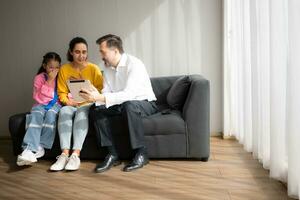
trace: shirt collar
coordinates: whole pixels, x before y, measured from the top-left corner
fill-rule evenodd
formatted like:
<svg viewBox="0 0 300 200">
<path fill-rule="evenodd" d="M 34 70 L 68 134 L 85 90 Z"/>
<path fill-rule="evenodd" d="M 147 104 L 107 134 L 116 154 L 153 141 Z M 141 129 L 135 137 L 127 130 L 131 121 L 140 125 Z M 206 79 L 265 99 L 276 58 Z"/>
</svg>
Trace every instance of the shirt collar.
<svg viewBox="0 0 300 200">
<path fill-rule="evenodd" d="M 117 66 L 117 70 L 118 68 L 119 67 L 125 67 L 126 65 L 127 60 L 127 56 L 124 52 L 121 56 L 120 60 Z"/>
<path fill-rule="evenodd" d="M 127 56 L 124 52 L 121 56 L 120 60 L 116 68 L 111 66 L 110 69 L 114 70 L 115 71 L 119 71 L 117 70 L 121 67 L 126 67 L 127 59 L 128 56 Z"/>
</svg>

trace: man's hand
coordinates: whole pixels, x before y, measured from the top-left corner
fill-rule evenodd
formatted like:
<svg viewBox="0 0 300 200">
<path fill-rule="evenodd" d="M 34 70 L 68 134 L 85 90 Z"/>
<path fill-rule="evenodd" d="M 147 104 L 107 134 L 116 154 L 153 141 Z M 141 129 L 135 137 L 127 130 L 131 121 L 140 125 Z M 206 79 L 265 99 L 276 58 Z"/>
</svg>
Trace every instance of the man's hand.
<svg viewBox="0 0 300 200">
<path fill-rule="evenodd" d="M 101 95 L 98 90 L 93 86 L 89 89 L 82 89 L 79 94 L 80 96 L 86 100 L 86 101 L 91 102 L 101 101 L 101 102 L 105 103 L 105 97 L 102 93 Z"/>
</svg>

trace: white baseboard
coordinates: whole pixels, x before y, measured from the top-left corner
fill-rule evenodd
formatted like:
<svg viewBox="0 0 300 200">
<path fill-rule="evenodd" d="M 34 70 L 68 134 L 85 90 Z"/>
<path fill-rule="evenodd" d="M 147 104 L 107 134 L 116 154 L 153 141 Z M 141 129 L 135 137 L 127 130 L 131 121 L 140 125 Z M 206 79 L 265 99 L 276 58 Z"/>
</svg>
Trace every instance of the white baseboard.
<svg viewBox="0 0 300 200">
<path fill-rule="evenodd" d="M 210 135 L 212 137 L 219 137 L 223 135 L 222 132 L 211 132 Z"/>
<path fill-rule="evenodd" d="M 232 140 L 236 140 L 236 137 L 234 136 L 225 136 L 222 132 L 222 137 L 223 139 Z"/>
<path fill-rule="evenodd" d="M 236 140 L 236 137 L 234 136 L 224 136 L 224 133 L 222 132 L 211 132 L 210 135 L 212 137 L 222 137 L 223 139 Z"/>
</svg>

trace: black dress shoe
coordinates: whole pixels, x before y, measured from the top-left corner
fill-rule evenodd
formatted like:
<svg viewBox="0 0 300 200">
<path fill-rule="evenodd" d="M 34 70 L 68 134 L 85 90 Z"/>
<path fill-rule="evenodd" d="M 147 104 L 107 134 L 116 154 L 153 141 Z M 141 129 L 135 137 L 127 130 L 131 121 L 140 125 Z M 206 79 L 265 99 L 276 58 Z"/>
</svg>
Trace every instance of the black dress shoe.
<svg viewBox="0 0 300 200">
<path fill-rule="evenodd" d="M 110 154 L 108 154 L 105 158 L 103 162 L 97 165 L 96 166 L 95 171 L 96 173 L 100 173 L 108 170 L 113 166 L 116 166 L 121 164 L 121 162 L 118 158 L 117 156 Z"/>
<path fill-rule="evenodd" d="M 131 163 L 130 163 L 123 168 L 123 171 L 128 172 L 141 168 L 145 165 L 149 163 L 149 160 L 147 154 L 143 153 L 137 153 Z"/>
</svg>

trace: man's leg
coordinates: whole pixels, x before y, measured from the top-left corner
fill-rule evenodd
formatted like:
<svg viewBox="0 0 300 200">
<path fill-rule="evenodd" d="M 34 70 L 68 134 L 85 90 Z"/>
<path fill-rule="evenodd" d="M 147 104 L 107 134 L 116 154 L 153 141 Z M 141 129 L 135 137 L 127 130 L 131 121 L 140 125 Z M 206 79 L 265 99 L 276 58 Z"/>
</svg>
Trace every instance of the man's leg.
<svg viewBox="0 0 300 200">
<path fill-rule="evenodd" d="M 95 169 L 95 172 L 99 173 L 105 171 L 109 169 L 113 166 L 120 164 L 116 150 L 114 146 L 114 144 L 112 136 L 110 118 L 119 115 L 121 115 L 121 107 L 117 105 L 109 108 L 108 109 L 104 106 L 95 106 L 93 105 L 90 110 L 90 119 L 94 125 L 97 137 L 97 141 L 100 147 L 105 147 L 107 151 L 107 155 L 102 163 L 98 164 Z"/>
<path fill-rule="evenodd" d="M 155 103 L 154 102 L 142 101 L 129 101 L 122 104 L 122 109 L 124 117 L 126 117 L 128 124 L 131 145 L 135 152 L 135 156 L 131 163 L 130 163 L 124 167 L 124 171 L 131 171 L 142 167 L 148 163 L 148 159 L 147 152 L 144 139 L 144 128 L 142 122 L 142 118 L 153 114 L 157 112 L 157 108 Z"/>
</svg>

